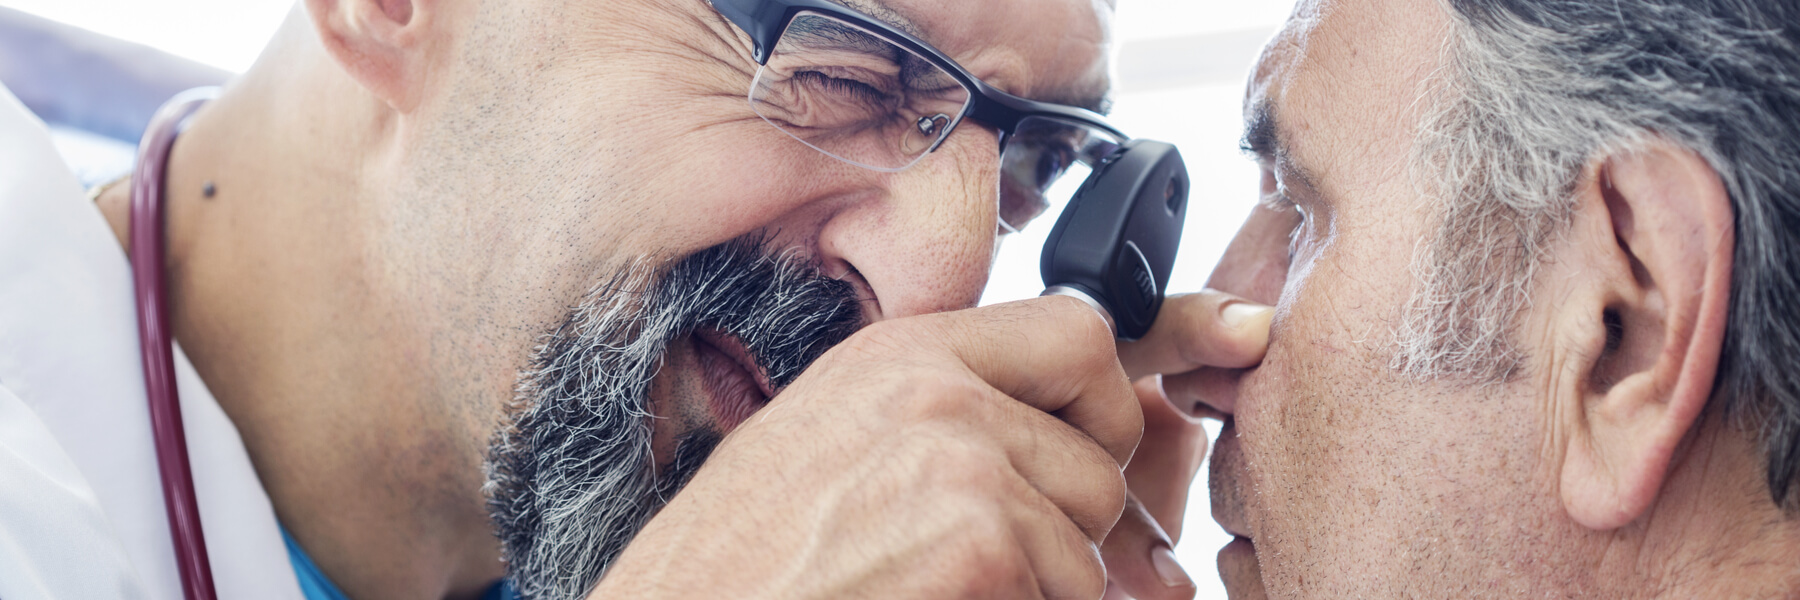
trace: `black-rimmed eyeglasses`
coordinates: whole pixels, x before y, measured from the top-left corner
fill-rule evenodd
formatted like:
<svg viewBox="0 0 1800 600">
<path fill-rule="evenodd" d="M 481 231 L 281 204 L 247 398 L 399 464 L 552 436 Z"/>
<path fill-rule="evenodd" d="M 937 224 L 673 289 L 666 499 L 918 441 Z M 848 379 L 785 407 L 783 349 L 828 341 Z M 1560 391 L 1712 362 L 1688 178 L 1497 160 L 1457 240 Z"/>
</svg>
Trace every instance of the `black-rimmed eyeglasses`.
<svg viewBox="0 0 1800 600">
<path fill-rule="evenodd" d="M 1072 174 L 1080 177 L 1129 138 L 1095 113 L 1076 107 L 1024 99 L 999 90 L 974 77 L 954 61 L 916 37 L 852 9 L 826 0 L 710 0 L 715 9 L 749 35 L 760 67 L 750 87 L 749 100 L 754 111 L 771 124 L 809 146 L 837 159 L 873 170 L 892 172 L 906 169 L 937 148 L 964 119 L 972 119 L 999 131 L 1001 167 L 998 195 L 1000 228 L 1015 232 L 1053 203 L 1052 193 L 1072 193 L 1075 185 L 1056 185 Z"/>
</svg>

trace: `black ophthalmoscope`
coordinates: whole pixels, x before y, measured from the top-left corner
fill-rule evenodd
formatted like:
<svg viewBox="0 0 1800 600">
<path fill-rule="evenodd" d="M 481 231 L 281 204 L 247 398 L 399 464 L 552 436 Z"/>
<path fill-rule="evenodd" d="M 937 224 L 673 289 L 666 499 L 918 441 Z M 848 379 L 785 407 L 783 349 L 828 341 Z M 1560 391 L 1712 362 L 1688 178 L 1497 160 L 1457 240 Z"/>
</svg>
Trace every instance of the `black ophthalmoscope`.
<svg viewBox="0 0 1800 600">
<path fill-rule="evenodd" d="M 1100 312 L 1120 340 L 1133 341 L 1147 334 L 1161 306 L 1182 234 L 1189 186 L 1185 165 L 1175 145 L 1137 138 L 1127 142 L 1099 162 L 1069 202 L 1048 237 L 1041 256 L 1040 269 L 1046 288 L 1044 295 L 1068 295 L 1082 300 Z"/>
</svg>

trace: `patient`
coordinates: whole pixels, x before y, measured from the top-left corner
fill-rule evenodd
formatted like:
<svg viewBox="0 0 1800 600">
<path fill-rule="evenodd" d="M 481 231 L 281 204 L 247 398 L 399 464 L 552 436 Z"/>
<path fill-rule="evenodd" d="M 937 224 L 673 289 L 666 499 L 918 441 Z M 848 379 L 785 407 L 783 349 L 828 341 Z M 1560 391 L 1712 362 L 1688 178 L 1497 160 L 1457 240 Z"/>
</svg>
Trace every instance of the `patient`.
<svg viewBox="0 0 1800 600">
<path fill-rule="evenodd" d="M 1266 359 L 1259 368 L 1165 380 L 1171 396 L 1232 414 L 1215 450 L 1212 477 L 1214 516 L 1237 539 L 1219 554 L 1221 574 L 1236 596 L 1377 597 L 1620 597 L 1793 598 L 1800 590 L 1800 369 L 1800 200 L 1800 12 L 1790 0 L 1306 0 L 1260 58 L 1246 98 L 1247 147 L 1263 164 L 1263 201 L 1232 245 L 1211 285 L 1279 306 Z"/>
</svg>

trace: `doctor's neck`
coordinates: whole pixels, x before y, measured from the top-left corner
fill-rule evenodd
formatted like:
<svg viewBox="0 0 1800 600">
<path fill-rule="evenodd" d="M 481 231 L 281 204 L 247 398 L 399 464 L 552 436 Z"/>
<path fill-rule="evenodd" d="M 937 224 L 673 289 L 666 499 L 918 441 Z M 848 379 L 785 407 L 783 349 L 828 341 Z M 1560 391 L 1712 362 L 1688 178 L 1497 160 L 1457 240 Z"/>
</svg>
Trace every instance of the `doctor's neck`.
<svg viewBox="0 0 1800 600">
<path fill-rule="evenodd" d="M 497 414 L 444 390 L 418 364 L 417 348 L 431 348 L 432 333 L 406 298 L 419 294 L 418 275 L 395 267 L 395 230 L 407 226 L 386 199 L 396 195 L 408 128 L 402 112 L 344 72 L 328 53 L 305 10 L 298 5 L 256 64 L 198 113 L 173 147 L 166 174 L 167 287 L 176 340 L 237 428 L 280 520 L 332 581 L 351 597 L 412 598 L 475 597 L 504 571 L 480 493 L 482 452 Z M 112 185 L 96 201 L 125 247 L 130 185 Z"/>
</svg>

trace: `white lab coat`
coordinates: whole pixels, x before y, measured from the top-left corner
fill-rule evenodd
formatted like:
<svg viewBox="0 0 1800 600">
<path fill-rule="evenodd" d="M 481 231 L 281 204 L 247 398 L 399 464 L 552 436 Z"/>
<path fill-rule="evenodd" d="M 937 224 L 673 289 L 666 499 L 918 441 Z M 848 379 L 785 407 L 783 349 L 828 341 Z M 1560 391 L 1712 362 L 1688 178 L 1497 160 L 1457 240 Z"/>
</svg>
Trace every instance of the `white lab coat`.
<svg viewBox="0 0 1800 600">
<path fill-rule="evenodd" d="M 0 598 L 7 600 L 118 598 L 176 600 L 182 597 L 153 450 L 128 261 L 120 245 L 51 144 L 47 129 L 0 85 Z M 300 600 L 301 594 L 269 501 L 237 432 L 179 348 L 175 349 L 176 376 L 201 515 L 217 590 L 222 599 Z"/>
</svg>

